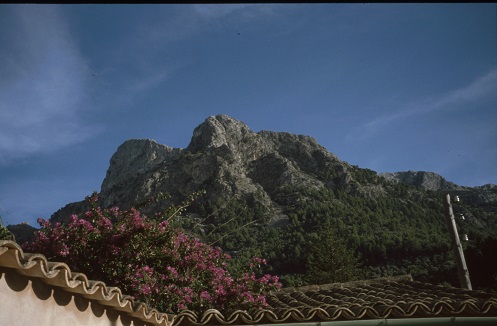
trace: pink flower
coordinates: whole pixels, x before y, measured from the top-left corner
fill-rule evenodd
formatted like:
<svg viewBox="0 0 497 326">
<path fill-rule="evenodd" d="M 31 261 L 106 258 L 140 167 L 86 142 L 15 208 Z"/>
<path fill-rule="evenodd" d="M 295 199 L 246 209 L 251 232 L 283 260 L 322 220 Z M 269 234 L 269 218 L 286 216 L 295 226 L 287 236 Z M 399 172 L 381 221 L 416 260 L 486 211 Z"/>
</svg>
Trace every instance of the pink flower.
<svg viewBox="0 0 497 326">
<path fill-rule="evenodd" d="M 59 254 L 64 257 L 68 256 L 70 252 L 69 253 L 69 248 L 65 243 L 61 245 L 61 248 Z"/>
<path fill-rule="evenodd" d="M 281 286 L 277 277 L 267 275 L 257 278 L 254 269 L 246 268 L 246 273 L 239 278 L 232 277 L 227 268 L 227 262 L 232 258 L 219 248 L 214 248 L 171 227 L 165 216 L 156 215 L 150 219 L 135 209 L 121 210 L 117 208 L 103 209 L 97 206 L 99 196 L 95 193 L 87 199 L 92 208 L 87 212 L 78 216 L 72 214 L 69 225 L 51 223 L 47 220 L 37 219 L 42 229 L 37 233 L 34 242 L 23 246 L 33 252 L 41 252 L 51 259 L 66 262 L 72 269 L 86 273 L 88 277 L 117 285 L 126 293 L 141 301 L 152 304 L 161 311 L 173 313 L 186 309 L 190 309 L 200 312 L 210 308 L 221 309 L 233 309 L 233 307 L 258 308 L 266 304 L 264 293 Z M 246 267 L 254 268 L 266 263 L 265 259 L 256 257 Z"/>
<path fill-rule="evenodd" d="M 208 300 L 207 301 L 211 300 L 211 298 L 210 294 L 206 291 L 202 291 L 200 295 L 200 298 L 204 300 Z"/>
<path fill-rule="evenodd" d="M 142 294 L 146 295 L 150 295 L 151 293 L 151 291 L 150 286 L 146 285 L 143 285 L 140 290 Z"/>
</svg>

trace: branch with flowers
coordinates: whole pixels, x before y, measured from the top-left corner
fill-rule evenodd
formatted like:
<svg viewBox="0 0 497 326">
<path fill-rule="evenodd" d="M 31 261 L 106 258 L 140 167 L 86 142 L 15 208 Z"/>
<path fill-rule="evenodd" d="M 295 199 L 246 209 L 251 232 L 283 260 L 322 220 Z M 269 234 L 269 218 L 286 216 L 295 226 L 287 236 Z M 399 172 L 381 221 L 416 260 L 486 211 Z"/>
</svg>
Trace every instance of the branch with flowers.
<svg viewBox="0 0 497 326">
<path fill-rule="evenodd" d="M 120 287 L 125 293 L 158 309 L 163 312 L 174 313 L 187 309 L 199 313 L 212 308 L 227 312 L 239 309 L 245 310 L 263 308 L 266 304 L 265 294 L 282 286 L 277 277 L 266 274 L 258 277 L 257 273 L 266 261 L 256 256 L 246 267 L 238 278 L 230 274 L 227 268 L 227 264 L 231 257 L 219 248 L 210 246 L 170 225 L 170 220 L 185 208 L 184 204 L 149 218 L 134 207 L 126 211 L 115 207 L 107 209 L 98 206 L 98 195 L 95 191 L 92 196 L 86 198 L 92 209 L 80 215 L 72 215 L 69 224 L 53 223 L 47 220 L 38 219 L 41 228 L 37 233 L 33 242 L 24 245 L 25 250 L 44 254 L 47 258 L 67 263 L 73 270 L 84 273 L 90 278 L 103 281 L 107 284 Z M 193 197 L 189 197 L 187 201 L 192 201 Z"/>
</svg>

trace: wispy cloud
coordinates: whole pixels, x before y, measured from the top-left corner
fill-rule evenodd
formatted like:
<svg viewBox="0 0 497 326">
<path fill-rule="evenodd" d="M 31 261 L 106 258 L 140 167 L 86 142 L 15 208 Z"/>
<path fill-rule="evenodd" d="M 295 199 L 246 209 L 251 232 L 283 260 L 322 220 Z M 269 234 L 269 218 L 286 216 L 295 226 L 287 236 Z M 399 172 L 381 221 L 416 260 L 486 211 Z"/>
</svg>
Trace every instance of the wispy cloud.
<svg viewBox="0 0 497 326">
<path fill-rule="evenodd" d="M 436 98 L 432 98 L 408 104 L 393 112 L 380 116 L 365 124 L 366 130 L 373 131 L 390 123 L 416 115 L 429 113 L 435 111 L 456 109 L 461 107 L 461 105 L 482 100 L 489 96 L 495 96 L 497 89 L 497 69 L 494 69 L 479 77 L 466 86 L 443 94 Z"/>
<path fill-rule="evenodd" d="M 249 8 L 254 5 L 248 4 L 194 4 L 193 7 L 194 11 L 200 15 L 211 19 L 215 19 L 231 14 L 236 11 L 244 9 Z"/>
<path fill-rule="evenodd" d="M 278 4 L 195 4 L 193 7 L 194 13 L 199 16 L 206 19 L 215 20 L 236 14 L 238 18 L 245 20 L 251 20 L 260 18 L 262 16 L 273 15 L 278 8 L 282 8 L 282 6 Z"/>
<path fill-rule="evenodd" d="M 3 15 L 8 15 L 9 25 L 4 31 L 7 40 L 0 49 L 0 57 L 2 64 L 0 71 L 0 165 L 34 153 L 52 151 L 80 142 L 96 133 L 98 129 L 82 122 L 81 114 L 86 108 L 86 96 L 89 73 L 87 65 L 79 53 L 77 47 L 72 41 L 66 25 L 60 15 L 56 6 L 27 6 L 23 5 L 4 8 Z"/>
</svg>

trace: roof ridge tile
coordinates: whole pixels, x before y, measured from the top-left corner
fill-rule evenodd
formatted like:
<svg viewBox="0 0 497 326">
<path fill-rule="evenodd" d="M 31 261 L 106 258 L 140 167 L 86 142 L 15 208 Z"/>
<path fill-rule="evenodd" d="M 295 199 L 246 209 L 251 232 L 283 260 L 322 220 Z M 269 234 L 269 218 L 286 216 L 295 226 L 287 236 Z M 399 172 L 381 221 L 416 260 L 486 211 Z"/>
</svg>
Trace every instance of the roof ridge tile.
<svg viewBox="0 0 497 326">
<path fill-rule="evenodd" d="M 121 311 L 135 318 L 155 325 L 166 326 L 170 326 L 174 321 L 174 316 L 160 312 L 144 303 L 136 301 L 130 296 L 124 295 L 118 287 L 108 286 L 102 281 L 89 280 L 85 274 L 77 272 L 72 272 L 67 264 L 60 262 L 51 262 L 43 255 L 35 253 L 25 253 L 19 245 L 15 241 L 0 240 L 0 267 L 6 267 L 15 270 L 18 274 L 41 279 L 44 283 L 59 287 L 63 290 L 70 293 L 76 293 L 86 298 L 94 300 L 105 306 Z"/>
</svg>

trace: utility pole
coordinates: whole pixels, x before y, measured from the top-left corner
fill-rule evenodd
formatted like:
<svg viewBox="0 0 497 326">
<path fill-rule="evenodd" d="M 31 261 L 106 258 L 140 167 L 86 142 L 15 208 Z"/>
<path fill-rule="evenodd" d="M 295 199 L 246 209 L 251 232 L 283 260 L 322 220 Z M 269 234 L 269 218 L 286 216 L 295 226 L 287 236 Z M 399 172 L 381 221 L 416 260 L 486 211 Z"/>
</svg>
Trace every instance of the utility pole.
<svg viewBox="0 0 497 326">
<path fill-rule="evenodd" d="M 448 193 L 444 202 L 445 216 L 451 238 L 452 247 L 456 261 L 457 268 L 461 287 L 467 289 L 472 290 L 472 288 L 469 275 L 469 271 L 466 265 L 464 254 L 458 233 L 454 215 L 450 198 Z"/>
</svg>

